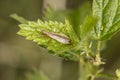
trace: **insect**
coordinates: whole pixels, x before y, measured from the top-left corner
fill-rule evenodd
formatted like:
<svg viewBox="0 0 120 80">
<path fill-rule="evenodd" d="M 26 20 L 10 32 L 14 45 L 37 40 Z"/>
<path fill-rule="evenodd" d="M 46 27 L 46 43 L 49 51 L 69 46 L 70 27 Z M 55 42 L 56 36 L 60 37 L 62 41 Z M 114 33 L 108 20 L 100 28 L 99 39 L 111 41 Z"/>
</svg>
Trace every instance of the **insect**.
<svg viewBox="0 0 120 80">
<path fill-rule="evenodd" d="M 62 34 L 55 33 L 53 32 L 49 32 L 42 30 L 41 32 L 45 35 L 46 35 L 51 38 L 61 43 L 66 44 L 71 44 L 71 41 L 66 35 Z"/>
</svg>

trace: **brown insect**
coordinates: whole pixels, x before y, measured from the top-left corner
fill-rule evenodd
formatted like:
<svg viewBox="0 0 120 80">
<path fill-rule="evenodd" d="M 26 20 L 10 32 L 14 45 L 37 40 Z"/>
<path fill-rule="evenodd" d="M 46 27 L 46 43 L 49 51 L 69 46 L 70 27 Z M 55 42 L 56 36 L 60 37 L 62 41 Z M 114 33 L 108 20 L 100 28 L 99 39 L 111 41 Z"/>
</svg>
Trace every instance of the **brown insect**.
<svg viewBox="0 0 120 80">
<path fill-rule="evenodd" d="M 52 32 L 48 32 L 43 30 L 41 32 L 51 38 L 61 43 L 66 44 L 71 44 L 71 41 L 66 35 L 57 33 Z"/>
</svg>

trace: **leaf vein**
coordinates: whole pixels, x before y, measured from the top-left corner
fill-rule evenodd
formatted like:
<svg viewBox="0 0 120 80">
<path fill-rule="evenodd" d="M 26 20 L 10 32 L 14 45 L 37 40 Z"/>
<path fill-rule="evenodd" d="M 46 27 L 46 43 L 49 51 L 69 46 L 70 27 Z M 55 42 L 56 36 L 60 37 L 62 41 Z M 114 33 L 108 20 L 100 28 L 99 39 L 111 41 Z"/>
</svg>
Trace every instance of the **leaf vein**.
<svg viewBox="0 0 120 80">
<path fill-rule="evenodd" d="M 107 4 L 103 7 L 103 12 L 104 10 L 107 6 L 110 1 L 111 0 L 108 0 Z"/>
</svg>

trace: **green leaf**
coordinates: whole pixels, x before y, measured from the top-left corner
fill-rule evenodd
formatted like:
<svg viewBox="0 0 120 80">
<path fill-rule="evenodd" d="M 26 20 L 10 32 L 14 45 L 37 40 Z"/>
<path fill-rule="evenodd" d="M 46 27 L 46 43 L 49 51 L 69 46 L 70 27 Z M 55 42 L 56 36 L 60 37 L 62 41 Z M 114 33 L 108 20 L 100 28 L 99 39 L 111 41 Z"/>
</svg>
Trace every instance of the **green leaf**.
<svg viewBox="0 0 120 80">
<path fill-rule="evenodd" d="M 43 47 L 43 46 L 47 48 L 50 51 L 54 52 L 55 55 L 58 55 L 63 57 L 67 56 L 66 57 L 73 59 L 73 58 L 76 59 L 75 54 L 71 54 L 67 53 L 69 52 L 69 50 L 75 51 L 71 49 L 73 49 L 79 42 L 79 39 L 77 37 L 68 20 L 65 20 L 65 23 L 58 22 L 54 21 L 56 22 L 50 21 L 46 21 L 44 22 L 40 20 L 36 21 L 38 22 L 31 21 L 27 21 L 27 23 L 23 23 L 19 25 L 20 29 L 18 33 L 16 33 L 22 36 L 24 36 L 27 38 L 25 39 L 32 40 L 38 44 L 39 45 Z M 71 42 L 70 44 L 64 44 L 60 42 L 59 42 L 52 38 L 42 33 L 44 32 L 41 31 L 45 31 L 51 33 L 61 34 L 67 36 Z"/>
<path fill-rule="evenodd" d="M 22 17 L 21 17 L 16 14 L 12 14 L 9 16 L 16 20 L 20 22 L 21 23 L 27 23 L 27 20 Z"/>
<path fill-rule="evenodd" d="M 84 2 L 86 3 L 82 4 L 76 9 L 69 11 L 68 15 L 67 15 L 73 27 L 73 28 L 75 31 L 78 37 L 80 38 L 79 34 L 80 32 L 80 27 L 78 26 L 82 24 L 84 19 L 85 19 L 86 15 L 89 15 L 87 14 L 91 13 L 91 7 L 90 2 Z"/>
<path fill-rule="evenodd" d="M 93 15 L 98 17 L 99 19 L 98 23 L 97 24 L 95 30 L 94 28 L 94 33 L 97 34 L 93 36 L 96 37 L 98 39 L 104 40 L 109 39 L 114 35 L 120 30 L 120 25 L 119 27 L 120 23 L 120 0 L 93 0 Z"/>
<path fill-rule="evenodd" d="M 92 30 L 93 30 L 97 23 L 98 19 L 95 17 L 91 16 L 87 16 L 84 21 L 83 25 L 80 26 L 80 36 L 82 40 L 90 38 L 92 34 L 90 34 Z"/>
<path fill-rule="evenodd" d="M 73 29 L 79 38 L 81 38 L 79 36 L 80 28 L 79 30 L 79 25 L 82 24 L 85 17 L 85 16 L 91 12 L 91 7 L 90 2 L 85 2 L 85 3 L 79 6 L 78 8 L 70 10 L 57 10 L 53 8 L 50 6 L 47 7 L 44 12 L 44 18 L 47 20 L 60 21 L 64 21 L 64 18 L 66 17 L 70 20 L 71 26 L 72 24 Z"/>
</svg>

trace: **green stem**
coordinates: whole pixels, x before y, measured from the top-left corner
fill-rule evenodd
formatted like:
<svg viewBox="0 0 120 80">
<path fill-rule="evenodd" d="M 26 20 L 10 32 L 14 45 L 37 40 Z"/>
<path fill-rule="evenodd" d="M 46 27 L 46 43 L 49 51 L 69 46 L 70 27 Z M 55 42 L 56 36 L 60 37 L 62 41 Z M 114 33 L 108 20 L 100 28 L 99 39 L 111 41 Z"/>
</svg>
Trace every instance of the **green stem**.
<svg viewBox="0 0 120 80">
<path fill-rule="evenodd" d="M 80 56 L 79 59 L 79 80 L 87 80 L 89 75 L 91 75 L 91 76 L 90 80 L 94 80 L 98 71 L 97 70 L 94 76 L 92 73 L 92 72 L 87 71 L 90 70 L 90 67 L 87 66 L 87 63 L 89 63 L 89 61 L 87 62 L 84 61 L 84 57 L 82 56 Z M 96 49 L 96 53 L 97 59 L 95 61 L 97 60 L 99 64 L 100 61 L 101 63 L 100 58 L 100 53 L 101 45 L 101 41 L 98 41 L 97 48 Z M 91 48 L 89 51 L 89 47 L 88 49 L 87 47 L 88 53 L 92 53 Z M 92 66 L 94 66 L 94 64 L 89 64 Z M 95 66 L 98 67 L 100 66 Z"/>
<path fill-rule="evenodd" d="M 77 80 L 80 80 L 83 67 L 82 66 L 81 62 L 79 60 L 79 79 Z"/>
<path fill-rule="evenodd" d="M 83 65 L 84 63 L 81 56 L 79 59 L 79 79 L 77 80 L 81 80 L 82 75 L 83 71 Z"/>
<path fill-rule="evenodd" d="M 86 63 L 83 58 L 82 55 L 79 60 L 79 76 L 78 80 L 87 80 L 87 75 L 89 74 L 86 74 L 86 70 L 87 66 L 86 68 Z"/>
<path fill-rule="evenodd" d="M 98 41 L 97 50 L 97 54 L 100 54 L 101 45 L 101 41 Z"/>
<path fill-rule="evenodd" d="M 98 41 L 96 50 L 96 54 L 95 58 L 96 56 L 95 60 L 95 64 L 93 64 L 93 66 L 96 65 L 97 69 L 99 67 L 101 63 L 100 56 L 101 43 L 101 41 Z M 94 80 L 96 76 L 97 73 L 98 75 L 98 70 L 100 69 L 96 70 L 94 74 L 96 75 L 93 75 L 93 73 L 90 80 Z M 91 63 L 91 65 L 92 65 L 92 64 Z"/>
</svg>

